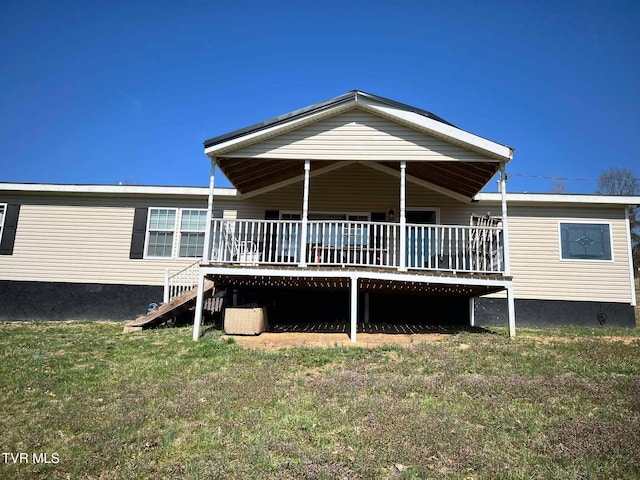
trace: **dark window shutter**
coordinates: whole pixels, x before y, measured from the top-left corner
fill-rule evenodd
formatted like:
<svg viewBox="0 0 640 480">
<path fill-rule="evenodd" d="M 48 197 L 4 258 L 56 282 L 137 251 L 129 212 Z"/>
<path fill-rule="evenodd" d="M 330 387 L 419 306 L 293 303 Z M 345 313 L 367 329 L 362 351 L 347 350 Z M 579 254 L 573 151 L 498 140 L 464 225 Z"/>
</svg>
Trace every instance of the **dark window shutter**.
<svg viewBox="0 0 640 480">
<path fill-rule="evenodd" d="M 131 244 L 130 255 L 130 259 L 142 259 L 144 256 L 144 248 L 148 211 L 148 207 L 136 207 L 135 209 Z"/>
<path fill-rule="evenodd" d="M 2 231 L 2 237 L 0 240 L 0 255 L 12 255 L 14 246 L 19 214 L 20 209 L 20 205 L 16 204 L 8 204 L 6 210 L 4 224 Z"/>
<path fill-rule="evenodd" d="M 279 218 L 279 210 L 266 210 L 265 213 L 265 220 L 278 220 Z"/>
</svg>

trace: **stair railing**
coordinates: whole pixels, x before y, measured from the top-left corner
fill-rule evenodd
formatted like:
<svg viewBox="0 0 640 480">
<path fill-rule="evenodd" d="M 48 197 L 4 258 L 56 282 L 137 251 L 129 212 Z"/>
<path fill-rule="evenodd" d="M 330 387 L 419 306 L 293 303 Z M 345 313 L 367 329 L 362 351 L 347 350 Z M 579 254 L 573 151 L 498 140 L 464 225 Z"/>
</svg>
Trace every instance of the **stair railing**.
<svg viewBox="0 0 640 480">
<path fill-rule="evenodd" d="M 200 267 L 201 259 L 198 259 L 197 261 L 174 274 L 170 275 L 169 267 L 165 269 L 164 287 L 163 298 L 163 303 L 168 303 L 175 298 L 190 290 L 191 290 L 197 286 L 199 269 Z"/>
</svg>

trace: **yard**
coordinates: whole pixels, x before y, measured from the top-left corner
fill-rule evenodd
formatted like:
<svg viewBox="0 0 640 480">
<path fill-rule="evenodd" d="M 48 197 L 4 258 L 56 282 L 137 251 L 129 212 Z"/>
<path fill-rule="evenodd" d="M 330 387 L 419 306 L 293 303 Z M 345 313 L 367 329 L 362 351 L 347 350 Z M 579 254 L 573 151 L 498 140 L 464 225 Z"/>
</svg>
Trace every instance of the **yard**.
<svg viewBox="0 0 640 480">
<path fill-rule="evenodd" d="M 503 330 L 435 336 L 426 342 L 364 348 L 336 346 L 321 348 L 247 349 L 211 330 L 198 342 L 193 342 L 188 328 L 163 329 L 136 334 L 122 334 L 122 324 L 96 323 L 0 323 L 0 384 L 1 478 L 267 478 L 349 479 L 384 478 L 520 479 L 545 478 L 580 479 L 640 478 L 640 333 L 634 330 L 588 329 L 519 330 L 516 339 L 508 339 Z"/>
</svg>

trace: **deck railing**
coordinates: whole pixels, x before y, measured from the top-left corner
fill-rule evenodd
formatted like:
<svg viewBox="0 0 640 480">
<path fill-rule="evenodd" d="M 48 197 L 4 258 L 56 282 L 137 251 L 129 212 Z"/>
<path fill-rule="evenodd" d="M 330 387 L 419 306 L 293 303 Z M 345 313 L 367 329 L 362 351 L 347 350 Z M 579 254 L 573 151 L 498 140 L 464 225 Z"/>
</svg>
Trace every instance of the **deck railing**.
<svg viewBox="0 0 640 480">
<path fill-rule="evenodd" d="M 198 281 L 198 277 L 201 260 L 199 258 L 197 261 L 175 273 L 171 274 L 168 268 L 165 269 L 165 276 L 163 298 L 163 303 L 167 303 L 175 298 L 196 287 Z"/>
<path fill-rule="evenodd" d="M 199 271 L 201 264 L 201 259 L 198 259 L 197 261 L 175 273 L 172 274 L 168 268 L 165 269 L 165 275 L 163 297 L 163 303 L 168 303 L 180 296 L 196 288 L 197 287 Z M 205 311 L 213 312 L 220 312 L 222 308 L 223 298 L 214 296 L 205 299 L 203 307 Z"/>
<path fill-rule="evenodd" d="M 302 246 L 302 222 L 285 220 L 229 220 L 215 219 L 212 223 L 211 246 L 211 263 L 250 265 L 293 265 L 363 267 L 398 269 L 434 270 L 485 273 L 500 273 L 504 271 L 502 227 L 438 225 L 407 224 L 403 249 L 399 224 L 383 222 L 327 221 L 307 221 L 306 245 Z"/>
</svg>

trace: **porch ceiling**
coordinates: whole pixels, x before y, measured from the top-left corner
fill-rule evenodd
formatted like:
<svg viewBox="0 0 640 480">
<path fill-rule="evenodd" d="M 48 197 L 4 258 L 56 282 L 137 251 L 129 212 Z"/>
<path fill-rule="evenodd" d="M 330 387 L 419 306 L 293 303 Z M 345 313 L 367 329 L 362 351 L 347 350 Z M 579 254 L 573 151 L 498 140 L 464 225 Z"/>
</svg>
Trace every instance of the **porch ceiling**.
<svg viewBox="0 0 640 480">
<path fill-rule="evenodd" d="M 499 162 L 470 162 L 458 161 L 452 162 L 434 161 L 428 162 L 407 162 L 407 172 L 408 176 L 437 186 L 468 198 L 473 198 L 499 170 Z M 241 158 L 222 157 L 217 159 L 218 166 L 236 189 L 242 194 L 249 193 L 303 176 L 304 160 Z M 311 172 L 317 173 L 339 162 L 335 160 L 311 160 Z M 400 172 L 400 161 L 385 161 L 376 163 L 395 171 Z"/>
</svg>

